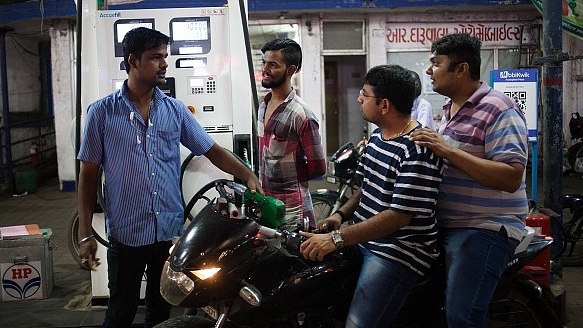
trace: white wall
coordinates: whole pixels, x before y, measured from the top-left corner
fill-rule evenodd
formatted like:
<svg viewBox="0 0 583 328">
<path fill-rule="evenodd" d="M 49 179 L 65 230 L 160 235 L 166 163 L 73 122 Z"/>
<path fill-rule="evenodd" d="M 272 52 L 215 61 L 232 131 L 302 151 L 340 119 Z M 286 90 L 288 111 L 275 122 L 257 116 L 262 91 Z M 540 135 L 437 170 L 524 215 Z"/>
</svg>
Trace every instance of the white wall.
<svg viewBox="0 0 583 328">
<path fill-rule="evenodd" d="M 50 27 L 51 45 L 52 71 L 53 97 L 53 103 L 55 119 L 55 128 L 57 151 L 57 164 L 61 191 L 63 188 L 63 183 L 65 183 L 65 189 L 68 190 L 76 179 L 75 166 L 74 133 L 75 101 L 74 77 L 73 74 L 75 70 L 74 65 L 74 26 L 66 21 L 57 21 Z"/>
<path fill-rule="evenodd" d="M 323 127 L 325 127 L 324 114 L 325 110 L 323 92 L 324 85 L 322 72 L 323 64 L 323 57 L 319 54 L 321 53 L 320 32 L 320 25 L 316 16 L 304 16 L 300 21 L 300 33 L 301 37 L 299 42 L 302 48 L 302 61 L 300 91 L 300 96 L 310 107 L 320 122 L 320 131 L 322 135 L 324 146 L 325 144 L 325 132 Z M 310 24 L 305 23 L 310 20 Z"/>
<path fill-rule="evenodd" d="M 16 32 L 6 33 L 6 46 L 7 82 L 9 101 L 9 109 L 11 113 L 22 112 L 40 112 L 40 106 L 41 82 L 39 41 L 37 35 L 22 35 Z"/>
</svg>

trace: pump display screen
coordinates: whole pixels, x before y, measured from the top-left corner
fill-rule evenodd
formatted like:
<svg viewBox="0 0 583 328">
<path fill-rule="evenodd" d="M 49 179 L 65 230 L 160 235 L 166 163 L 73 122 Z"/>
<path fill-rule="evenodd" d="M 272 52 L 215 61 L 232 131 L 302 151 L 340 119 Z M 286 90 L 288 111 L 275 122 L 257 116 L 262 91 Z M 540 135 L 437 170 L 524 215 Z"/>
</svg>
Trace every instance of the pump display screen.
<svg viewBox="0 0 583 328">
<path fill-rule="evenodd" d="M 208 25 L 206 21 L 194 21 L 190 22 L 184 21 L 177 21 L 172 23 L 173 41 L 189 41 L 208 40 L 209 36 L 208 31 Z"/>
<path fill-rule="evenodd" d="M 114 23 L 114 35 L 115 57 L 123 57 L 123 51 L 122 42 L 124 37 L 127 32 L 135 28 L 144 27 L 154 29 L 154 18 L 147 18 L 145 19 L 125 19 L 119 20 Z"/>
<path fill-rule="evenodd" d="M 170 21 L 171 53 L 173 55 L 207 54 L 211 48 L 211 40 L 210 17 L 180 17 L 178 18 L 174 18 Z"/>
</svg>

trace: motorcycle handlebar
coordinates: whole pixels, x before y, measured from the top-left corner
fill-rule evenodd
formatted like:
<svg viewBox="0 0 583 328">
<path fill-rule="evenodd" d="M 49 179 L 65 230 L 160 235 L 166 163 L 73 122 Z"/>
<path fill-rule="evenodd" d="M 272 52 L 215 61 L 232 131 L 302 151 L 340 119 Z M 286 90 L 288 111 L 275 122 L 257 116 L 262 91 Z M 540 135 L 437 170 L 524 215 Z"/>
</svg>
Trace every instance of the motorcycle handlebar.
<svg viewBox="0 0 583 328">
<path fill-rule="evenodd" d="M 258 234 L 260 234 L 268 238 L 280 238 L 281 243 L 285 245 L 287 250 L 292 254 L 303 257 L 300 251 L 300 246 L 307 238 L 303 236 L 298 233 L 287 230 L 278 230 L 266 227 L 260 226 Z M 338 250 L 326 255 L 326 257 L 338 260 L 342 259 L 343 256 L 341 252 Z M 323 233 L 320 231 L 314 230 L 313 233 Z"/>
<path fill-rule="evenodd" d="M 268 238 L 278 238 L 282 236 L 282 233 L 279 231 L 278 230 L 263 226 L 260 226 L 258 233 L 267 237 Z"/>
</svg>

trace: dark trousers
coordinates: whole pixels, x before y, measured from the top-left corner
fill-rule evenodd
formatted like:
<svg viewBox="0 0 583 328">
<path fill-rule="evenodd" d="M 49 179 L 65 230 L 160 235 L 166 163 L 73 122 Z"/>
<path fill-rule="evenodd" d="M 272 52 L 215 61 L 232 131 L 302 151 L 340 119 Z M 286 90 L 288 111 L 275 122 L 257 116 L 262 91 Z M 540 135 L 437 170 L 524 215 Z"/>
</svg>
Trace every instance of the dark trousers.
<svg viewBox="0 0 583 328">
<path fill-rule="evenodd" d="M 115 327 L 126 328 L 131 326 L 136 313 L 140 296 L 141 283 L 144 278 L 147 282 L 145 297 L 145 314 L 144 327 L 151 327 L 169 318 L 172 306 L 161 297 L 160 290 L 160 279 L 163 266 L 169 255 L 169 250 L 171 246 L 171 241 L 159 242 L 145 246 L 133 247 L 122 244 L 110 237 L 110 247 L 107 252 L 108 270 L 108 282 L 109 294 L 108 307 L 103 325 L 104 328 L 111 328 Z"/>
</svg>

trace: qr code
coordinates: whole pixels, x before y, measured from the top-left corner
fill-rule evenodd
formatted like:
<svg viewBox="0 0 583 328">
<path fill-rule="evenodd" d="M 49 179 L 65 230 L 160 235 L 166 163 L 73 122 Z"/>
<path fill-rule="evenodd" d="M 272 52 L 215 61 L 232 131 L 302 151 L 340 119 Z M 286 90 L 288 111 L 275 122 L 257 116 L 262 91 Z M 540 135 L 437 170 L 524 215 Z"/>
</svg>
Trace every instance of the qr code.
<svg viewBox="0 0 583 328">
<path fill-rule="evenodd" d="M 519 91 L 517 92 L 504 92 L 507 96 L 513 99 L 516 103 L 519 109 L 524 113 L 526 113 L 527 99 L 527 92 L 525 91 Z"/>
</svg>

